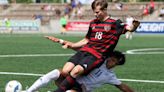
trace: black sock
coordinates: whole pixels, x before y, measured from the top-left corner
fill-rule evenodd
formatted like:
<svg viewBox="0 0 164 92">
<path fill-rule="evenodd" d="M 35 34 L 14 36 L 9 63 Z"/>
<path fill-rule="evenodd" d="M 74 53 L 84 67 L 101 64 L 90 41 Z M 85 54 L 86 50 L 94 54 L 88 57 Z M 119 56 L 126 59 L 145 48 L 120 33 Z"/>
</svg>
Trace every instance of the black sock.
<svg viewBox="0 0 164 92">
<path fill-rule="evenodd" d="M 76 79 L 71 76 L 67 76 L 65 80 L 60 84 L 59 88 L 55 91 L 53 92 L 65 92 L 65 91 L 70 89 L 74 86 Z"/>
</svg>

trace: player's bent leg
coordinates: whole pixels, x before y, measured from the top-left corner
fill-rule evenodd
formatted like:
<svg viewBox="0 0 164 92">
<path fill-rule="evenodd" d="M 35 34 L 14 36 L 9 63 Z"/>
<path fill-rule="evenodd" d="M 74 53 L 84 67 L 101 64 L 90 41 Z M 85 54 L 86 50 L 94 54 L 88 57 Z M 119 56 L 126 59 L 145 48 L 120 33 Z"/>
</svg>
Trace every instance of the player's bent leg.
<svg viewBox="0 0 164 92">
<path fill-rule="evenodd" d="M 77 76 L 78 75 L 84 71 L 83 67 L 80 65 L 78 65 L 74 67 L 70 73 L 70 75 L 69 75 L 64 79 L 66 80 L 63 80 L 58 89 L 53 92 L 66 92 L 67 89 L 71 89 L 75 84 L 76 83 L 76 79 L 75 79 Z"/>
<path fill-rule="evenodd" d="M 80 65 L 76 65 L 72 70 L 70 73 L 70 75 L 74 78 L 75 78 L 79 75 L 84 72 L 84 68 Z"/>
<path fill-rule="evenodd" d="M 50 81 L 55 80 L 57 80 L 58 79 L 60 75 L 60 71 L 57 69 L 55 69 L 50 72 L 41 77 L 37 80 L 35 81 L 31 87 L 30 86 L 28 90 L 27 88 L 27 92 L 34 92 L 38 90 L 40 88 L 47 85 Z"/>
<path fill-rule="evenodd" d="M 68 76 L 69 72 L 76 66 L 71 62 L 67 62 L 64 66 L 62 70 L 62 74 L 66 76 L 67 74 Z"/>
</svg>

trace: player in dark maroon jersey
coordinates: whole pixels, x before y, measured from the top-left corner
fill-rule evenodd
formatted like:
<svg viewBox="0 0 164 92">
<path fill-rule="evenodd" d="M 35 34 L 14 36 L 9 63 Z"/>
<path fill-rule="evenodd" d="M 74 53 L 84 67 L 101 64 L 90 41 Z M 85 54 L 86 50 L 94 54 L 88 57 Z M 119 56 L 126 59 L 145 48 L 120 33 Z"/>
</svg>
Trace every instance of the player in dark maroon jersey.
<svg viewBox="0 0 164 92">
<path fill-rule="evenodd" d="M 135 20 L 133 21 L 133 25 L 131 26 L 129 26 L 121 22 L 121 20 L 115 20 L 108 16 L 107 12 L 108 2 L 105 0 L 94 0 L 91 6 L 94 13 L 96 17 L 96 19 L 92 20 L 90 23 L 89 29 L 87 34 L 85 38 L 82 40 L 78 42 L 74 43 L 68 43 L 61 39 L 58 41 L 63 44 L 64 44 L 63 48 L 74 48 L 72 49 L 78 48 L 80 47 L 79 51 L 73 56 L 72 56 L 64 66 L 62 70 L 62 74 L 66 76 L 67 76 L 64 81 L 60 84 L 59 88 L 55 91 L 53 92 L 64 92 L 69 89 L 73 86 L 77 76 L 84 74 L 86 74 L 93 70 L 94 68 L 98 67 L 102 64 L 104 60 L 110 52 L 112 52 L 116 46 L 118 41 L 121 34 L 123 34 L 128 31 L 135 31 L 138 26 L 139 26 L 139 22 Z"/>
</svg>

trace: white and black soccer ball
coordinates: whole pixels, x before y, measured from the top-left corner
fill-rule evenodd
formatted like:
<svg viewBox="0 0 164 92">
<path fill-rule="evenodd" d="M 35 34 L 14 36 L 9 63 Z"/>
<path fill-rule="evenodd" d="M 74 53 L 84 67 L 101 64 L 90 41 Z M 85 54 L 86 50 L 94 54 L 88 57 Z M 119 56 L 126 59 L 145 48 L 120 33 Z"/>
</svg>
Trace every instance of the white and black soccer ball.
<svg viewBox="0 0 164 92">
<path fill-rule="evenodd" d="M 8 82 L 5 87 L 5 92 L 21 92 L 22 90 L 22 85 L 19 81 L 15 80 L 12 80 Z"/>
</svg>

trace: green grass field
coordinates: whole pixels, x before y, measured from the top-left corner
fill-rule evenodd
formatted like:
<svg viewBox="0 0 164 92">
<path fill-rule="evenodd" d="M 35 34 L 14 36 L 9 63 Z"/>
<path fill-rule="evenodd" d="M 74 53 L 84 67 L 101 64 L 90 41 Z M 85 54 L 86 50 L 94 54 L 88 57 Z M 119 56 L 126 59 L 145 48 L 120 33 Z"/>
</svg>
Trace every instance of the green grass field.
<svg viewBox="0 0 164 92">
<path fill-rule="evenodd" d="M 67 61 L 70 56 L 54 56 L 56 55 L 67 54 L 71 54 L 75 53 L 74 51 L 70 50 L 66 50 L 62 49 L 60 45 L 56 43 L 54 43 L 44 38 L 44 35 L 39 34 L 27 35 L 17 34 L 9 35 L 1 34 L 0 37 L 0 72 L 2 72 L 0 75 L 0 92 L 4 92 L 5 85 L 8 81 L 13 80 L 17 80 L 21 82 L 24 90 L 26 87 L 31 85 L 39 76 L 14 75 L 10 74 L 7 75 L 2 73 L 4 72 L 23 73 L 45 74 L 46 73 L 56 68 L 62 68 L 63 64 Z M 136 35 L 138 36 L 134 36 L 133 40 L 126 40 L 124 36 L 122 36 L 116 48 L 118 50 L 125 52 L 129 50 L 136 49 L 161 48 L 160 49 L 154 50 L 153 49 L 148 51 L 138 51 L 143 54 L 127 54 L 126 57 L 127 57 L 126 64 L 123 66 L 118 67 L 114 69 L 119 79 L 128 79 L 128 81 L 123 81 L 123 82 L 127 84 L 135 90 L 135 92 L 164 92 L 164 68 L 163 70 L 164 62 L 164 35 Z M 100 88 L 95 90 L 94 92 L 119 92 L 119 90 L 114 87 L 110 85 L 105 85 Z M 77 41 L 83 38 L 83 36 L 75 35 L 77 36 L 67 35 L 63 36 L 59 35 L 56 35 L 57 37 L 72 41 Z M 51 91 L 55 89 L 54 83 L 52 82 L 46 87 L 40 89 L 40 92 L 47 92 L 47 89 Z M 133 81 L 129 81 L 130 79 L 141 80 L 140 82 Z M 143 81 L 146 80 L 150 80 L 146 82 Z M 152 81 L 156 81 L 153 84 Z"/>
</svg>

